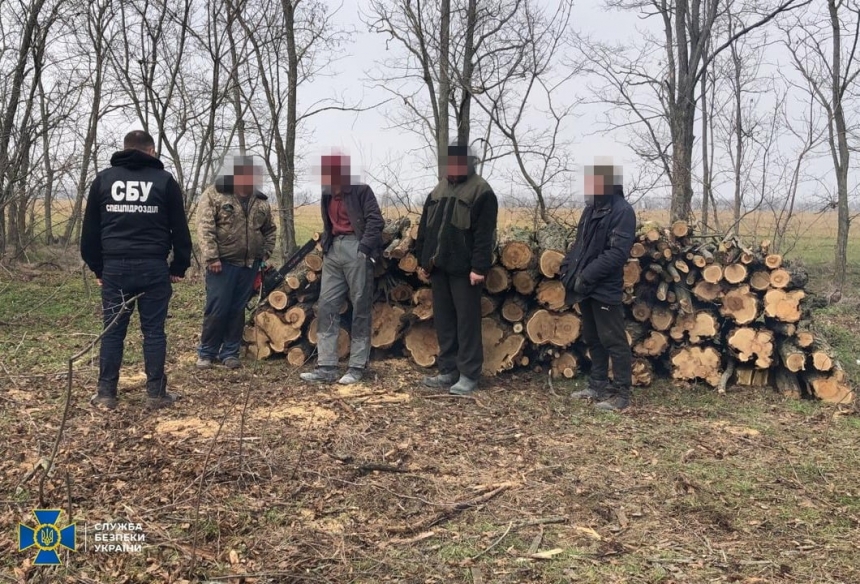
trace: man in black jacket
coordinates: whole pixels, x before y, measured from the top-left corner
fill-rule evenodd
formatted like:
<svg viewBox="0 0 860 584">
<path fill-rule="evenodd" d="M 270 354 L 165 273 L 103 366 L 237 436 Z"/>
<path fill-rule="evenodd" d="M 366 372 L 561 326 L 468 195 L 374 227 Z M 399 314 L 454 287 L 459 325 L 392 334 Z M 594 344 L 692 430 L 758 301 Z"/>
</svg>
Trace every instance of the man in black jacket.
<svg viewBox="0 0 860 584">
<path fill-rule="evenodd" d="M 585 168 L 585 190 L 587 205 L 579 221 L 575 242 L 562 263 L 561 276 L 567 290 L 566 302 L 571 305 L 578 302 L 582 313 L 583 337 L 589 349 L 592 364 L 588 388 L 572 394 L 573 398 L 596 400 L 599 410 L 620 411 L 628 407 L 631 390 L 631 370 L 632 356 L 626 334 L 622 301 L 623 291 L 623 268 L 628 258 L 633 243 L 636 221 L 634 210 L 624 198 L 620 174 L 611 164 Z M 612 359 L 613 381 L 609 382 L 609 363 Z"/>
<path fill-rule="evenodd" d="M 322 246 L 324 255 L 318 318 L 318 362 L 315 370 L 301 374 L 302 380 L 312 382 L 334 382 L 338 377 L 337 339 L 340 333 L 340 308 L 348 296 L 352 306 L 351 346 L 348 370 L 337 382 L 346 385 L 357 383 L 362 379 L 370 356 L 371 344 L 371 316 L 373 297 L 374 266 L 380 255 L 384 222 L 376 197 L 368 185 L 355 183 L 350 175 L 349 156 L 333 154 L 322 158 L 321 178 L 322 188 L 321 209 L 324 231 Z"/>
<path fill-rule="evenodd" d="M 483 365 L 483 353 L 481 319 L 481 297 L 484 281 L 493 261 L 498 210 L 497 198 L 488 183 L 474 172 L 475 158 L 464 145 L 454 144 L 448 147 L 447 175 L 428 196 L 423 208 L 415 249 L 422 275 L 430 278 L 433 298 L 434 322 L 440 348 L 438 360 L 439 374 L 423 379 L 424 386 L 435 388 L 450 388 L 450 394 L 468 395 L 476 389 Z"/>
<path fill-rule="evenodd" d="M 164 328 L 173 284 L 182 280 L 190 263 L 192 246 L 180 187 L 156 156 L 153 137 L 142 131 L 133 131 L 124 138 L 124 150 L 112 155 L 111 167 L 99 173 L 90 187 L 82 229 L 81 244 L 82 258 L 95 275 L 102 289 L 103 323 L 106 328 L 114 319 L 125 300 L 141 293 L 137 303 L 144 341 L 147 405 L 154 409 L 171 405 L 177 396 L 166 391 L 167 379 L 165 372 L 166 340 Z M 123 356 L 124 343 L 131 311 L 124 313 L 102 339 L 97 392 L 91 400 L 91 404 L 113 409 L 117 404 L 117 387 Z M 173 255 L 171 263 L 166 262 L 172 249 Z"/>
</svg>

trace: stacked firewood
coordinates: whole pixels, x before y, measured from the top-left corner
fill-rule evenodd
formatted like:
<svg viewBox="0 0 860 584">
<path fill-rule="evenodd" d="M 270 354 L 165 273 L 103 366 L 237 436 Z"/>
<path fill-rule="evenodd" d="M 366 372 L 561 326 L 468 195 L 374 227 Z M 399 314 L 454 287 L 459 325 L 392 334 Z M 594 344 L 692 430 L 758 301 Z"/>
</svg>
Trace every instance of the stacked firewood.
<svg viewBox="0 0 860 584">
<path fill-rule="evenodd" d="M 701 381 L 724 390 L 729 383 L 745 386 L 774 386 L 787 395 L 813 395 L 826 401 L 847 402 L 854 398 L 844 373 L 828 343 L 811 328 L 805 271 L 785 265 L 780 254 L 771 253 L 767 241 L 751 250 L 735 237 L 696 237 L 685 222 L 676 222 L 669 229 L 652 222 L 641 225 L 623 273 L 629 338 L 634 355 L 634 385 L 649 386 L 657 374 L 683 382 Z M 552 224 L 537 231 L 513 228 L 500 235 L 495 262 L 487 276 L 481 306 L 486 376 L 524 367 L 562 378 L 573 378 L 588 361 L 588 351 L 582 340 L 579 308 L 565 305 L 565 289 L 559 278 L 560 265 L 573 237 L 572 230 Z M 382 260 L 376 263 L 376 298 L 373 308 L 372 347 L 389 355 L 405 354 L 420 367 L 433 367 L 439 352 L 434 328 L 431 283 L 420 276 L 413 246 L 418 228 L 407 217 L 387 222 L 383 237 L 385 245 Z M 300 367 L 311 357 L 317 337 L 316 306 L 320 288 L 322 255 L 316 250 L 258 308 L 245 334 L 249 354 L 259 359 L 284 354 L 289 363 Z M 342 357 L 349 353 L 351 306 L 344 302 L 338 350 Z"/>
</svg>

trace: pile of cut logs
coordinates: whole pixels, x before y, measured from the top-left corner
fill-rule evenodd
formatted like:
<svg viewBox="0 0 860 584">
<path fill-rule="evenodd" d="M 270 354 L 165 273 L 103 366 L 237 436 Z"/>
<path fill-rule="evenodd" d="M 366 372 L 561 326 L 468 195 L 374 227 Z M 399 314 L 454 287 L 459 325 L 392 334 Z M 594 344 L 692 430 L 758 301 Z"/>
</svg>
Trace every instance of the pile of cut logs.
<svg viewBox="0 0 860 584">
<path fill-rule="evenodd" d="M 855 397 L 831 348 L 810 324 L 810 299 L 804 290 L 809 276 L 801 269 L 788 267 L 765 241 L 754 249 L 746 247 L 735 237 L 694 236 L 686 222 L 677 222 L 667 229 L 651 221 L 640 226 L 624 274 L 628 337 L 634 353 L 634 385 L 647 386 L 657 374 L 682 382 L 703 382 L 724 390 L 731 383 L 742 386 L 774 386 L 786 395 L 815 397 L 832 402 L 849 402 Z M 537 231 L 511 229 L 500 235 L 495 262 L 486 279 L 481 307 L 486 376 L 524 367 L 560 378 L 573 378 L 588 361 L 588 352 L 582 340 L 578 306 L 568 307 L 558 269 L 574 234 L 562 225 L 549 225 Z M 387 222 L 383 236 L 385 244 L 383 259 L 376 264 L 376 298 L 373 308 L 372 347 L 387 355 L 405 354 L 420 367 L 434 366 L 439 350 L 433 326 L 432 296 L 428 281 L 418 275 L 418 262 L 413 252 L 417 228 L 407 217 Z M 319 294 L 322 257 L 316 250 L 285 280 L 284 285 L 261 303 L 244 335 L 249 354 L 261 360 L 278 354 L 297 367 L 311 359 L 317 338 L 316 303 Z M 338 347 L 341 357 L 349 353 L 350 306 L 345 302 Z"/>
</svg>

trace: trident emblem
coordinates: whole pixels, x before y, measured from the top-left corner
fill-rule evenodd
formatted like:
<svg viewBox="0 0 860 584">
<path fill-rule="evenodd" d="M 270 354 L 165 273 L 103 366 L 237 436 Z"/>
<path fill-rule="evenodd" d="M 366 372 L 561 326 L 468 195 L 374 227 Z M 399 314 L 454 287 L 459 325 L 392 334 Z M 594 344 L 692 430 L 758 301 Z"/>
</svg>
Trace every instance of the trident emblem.
<svg viewBox="0 0 860 584">
<path fill-rule="evenodd" d="M 34 546 L 39 550 L 34 562 L 34 566 L 47 565 L 60 565 L 61 563 L 57 550 L 62 547 L 72 551 L 76 551 L 76 525 L 72 524 L 64 528 L 60 529 L 56 524 L 62 511 L 58 510 L 33 510 L 38 523 L 35 529 L 19 523 L 19 551 L 24 551 Z"/>
</svg>

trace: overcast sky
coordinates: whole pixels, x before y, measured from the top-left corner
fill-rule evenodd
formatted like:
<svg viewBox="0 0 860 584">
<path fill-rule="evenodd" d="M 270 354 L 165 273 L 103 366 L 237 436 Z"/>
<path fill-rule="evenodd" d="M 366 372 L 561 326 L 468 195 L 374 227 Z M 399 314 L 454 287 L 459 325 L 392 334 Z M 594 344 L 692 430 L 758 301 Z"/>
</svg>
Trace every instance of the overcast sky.
<svg viewBox="0 0 860 584">
<path fill-rule="evenodd" d="M 388 160 L 403 160 L 403 171 L 416 187 L 430 190 L 433 181 L 421 168 L 424 162 L 419 156 L 408 153 L 422 146 L 415 136 L 396 129 L 386 130 L 390 124 L 382 108 L 361 113 L 331 113 L 313 119 L 312 125 L 306 128 L 314 133 L 305 151 L 314 161 L 323 148 L 337 147 L 347 150 L 352 155 L 354 172 L 360 172 L 363 179 L 379 190 L 383 188 L 367 176 L 367 171 L 375 175 Z M 368 12 L 365 0 L 344 0 L 335 19 L 345 27 L 354 27 L 356 32 L 348 46 L 344 47 L 345 56 L 335 65 L 336 74 L 318 79 L 299 94 L 300 102 L 306 103 L 340 90 L 346 85 L 362 88 L 366 106 L 387 99 L 389 94 L 372 86 L 367 75 L 377 63 L 386 57 L 386 36 L 369 32 L 360 15 Z M 623 143 L 602 132 L 595 133 L 594 114 L 582 108 L 580 117 L 574 121 L 566 138 L 573 142 L 571 151 L 577 164 L 589 164 L 595 155 L 611 155 L 618 161 L 631 165 L 634 161 L 631 151 Z M 610 18 L 600 7 L 601 3 L 594 0 L 581 0 L 574 9 L 573 24 L 578 29 L 600 33 L 600 38 L 608 40 L 620 39 L 636 30 L 637 20 L 633 14 L 613 13 Z M 509 162 L 484 169 L 484 174 L 499 193 L 510 191 Z M 311 174 L 306 174 L 301 181 L 299 190 L 318 191 Z M 551 0 L 537 0 L 550 8 L 555 4 Z M 401 50 L 393 44 L 391 50 Z M 579 185 L 570 185 L 578 191 Z"/>
</svg>

